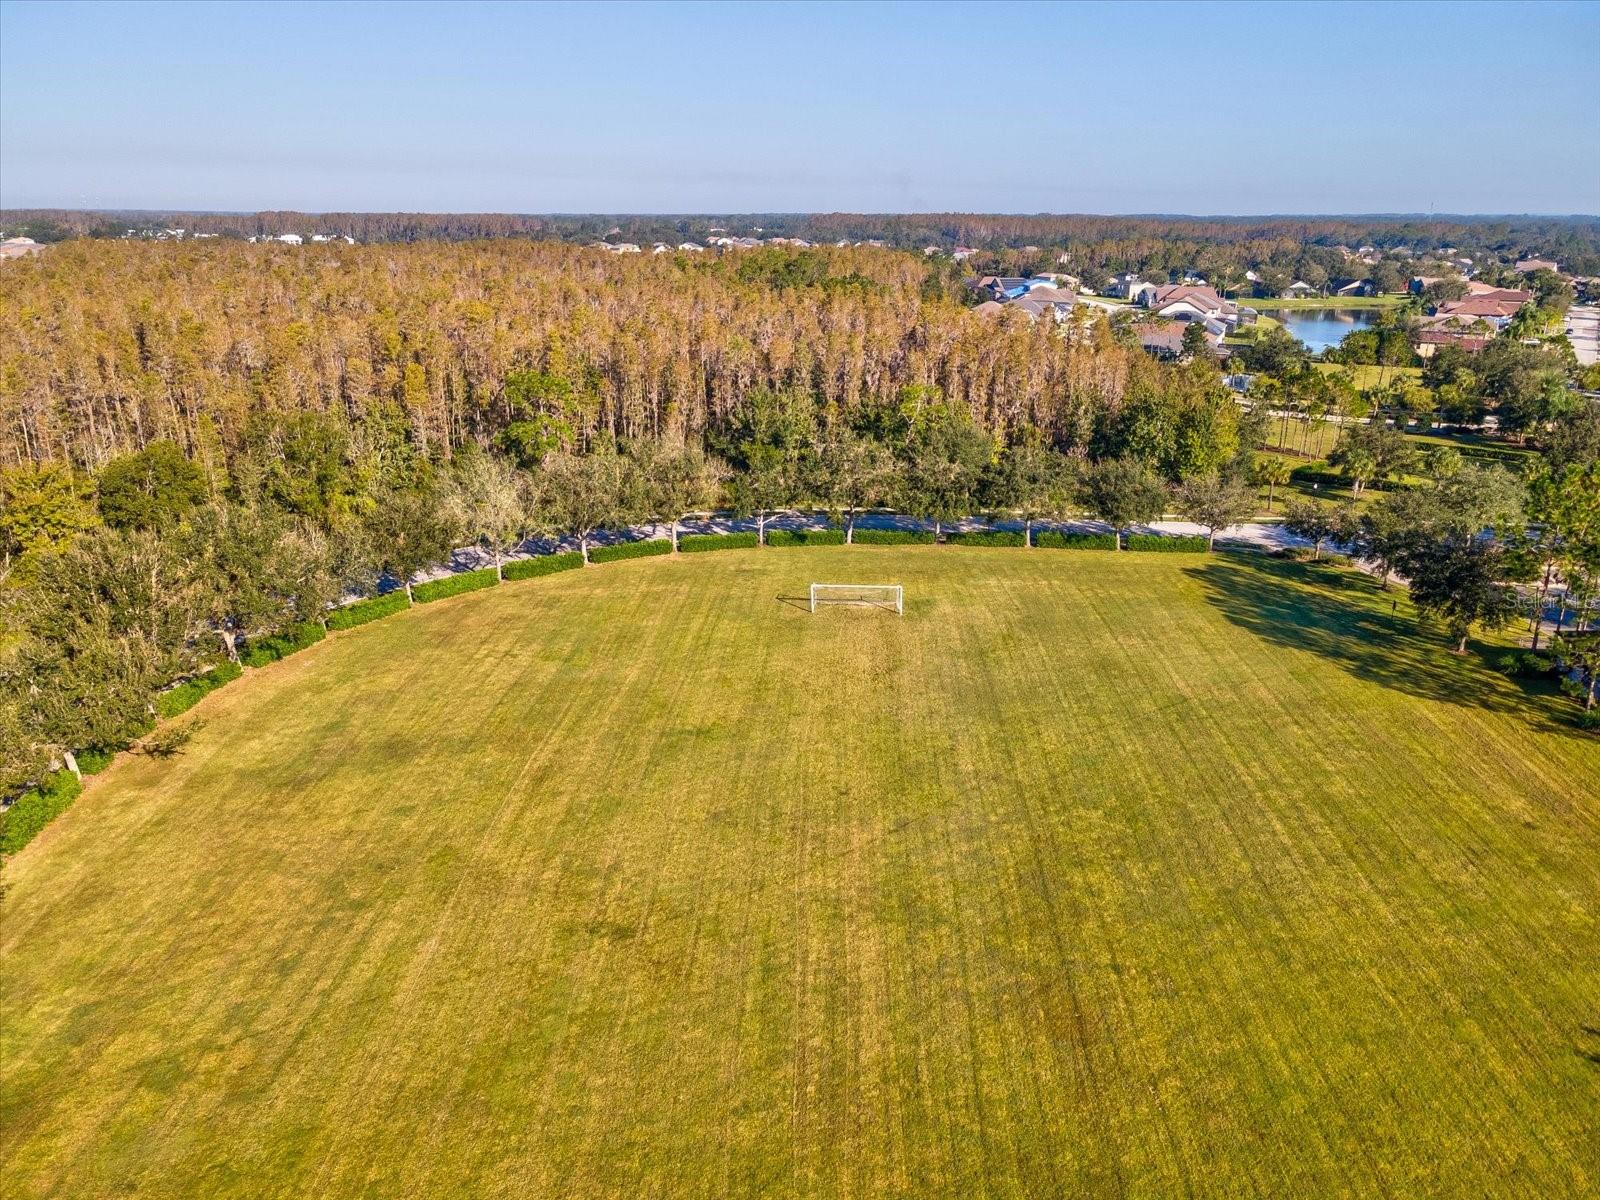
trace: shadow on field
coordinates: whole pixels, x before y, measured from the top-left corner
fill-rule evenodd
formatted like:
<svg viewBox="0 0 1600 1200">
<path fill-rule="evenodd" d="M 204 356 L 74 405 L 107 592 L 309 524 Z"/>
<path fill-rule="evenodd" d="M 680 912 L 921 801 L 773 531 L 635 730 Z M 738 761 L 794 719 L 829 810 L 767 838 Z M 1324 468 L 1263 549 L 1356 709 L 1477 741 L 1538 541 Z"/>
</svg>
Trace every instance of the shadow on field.
<svg viewBox="0 0 1600 1200">
<path fill-rule="evenodd" d="M 1551 732 L 1577 735 L 1575 727 L 1557 716 L 1544 689 L 1520 688 L 1494 670 L 1491 662 L 1505 650 L 1469 643 L 1469 654 L 1458 657 L 1449 652 L 1443 632 L 1420 630 L 1404 589 L 1380 590 L 1377 581 L 1360 572 L 1327 564 L 1301 563 L 1252 554 L 1225 554 L 1185 570 L 1229 621 L 1276 645 L 1315 652 L 1362 679 L 1429 700 L 1523 716 Z"/>
<path fill-rule="evenodd" d="M 1579 1056 L 1595 1066 L 1600 1066 L 1600 1049 L 1587 1049 L 1580 1046 L 1576 1049 Z M 1580 1030 L 1586 1039 L 1592 1040 L 1596 1047 L 1600 1047 L 1600 1027 L 1581 1025 Z"/>
</svg>

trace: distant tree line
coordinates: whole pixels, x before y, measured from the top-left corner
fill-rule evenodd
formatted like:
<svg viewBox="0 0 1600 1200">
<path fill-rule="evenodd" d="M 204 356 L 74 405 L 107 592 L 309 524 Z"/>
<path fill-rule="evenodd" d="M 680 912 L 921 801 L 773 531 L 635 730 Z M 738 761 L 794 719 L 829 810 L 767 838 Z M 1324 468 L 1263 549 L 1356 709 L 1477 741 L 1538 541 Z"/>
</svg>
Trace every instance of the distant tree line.
<svg viewBox="0 0 1600 1200">
<path fill-rule="evenodd" d="M 1128 217 L 1087 215 L 901 214 L 784 214 L 574 215 L 255 212 L 246 214 L 87 210 L 0 210 L 0 229 L 30 225 L 58 236 L 119 236 L 127 230 L 173 228 L 237 238 L 292 232 L 352 237 L 361 242 L 461 241 L 496 238 L 654 242 L 703 241 L 715 234 L 800 238 L 817 243 L 876 241 L 901 249 L 970 247 L 998 256 L 994 262 L 1045 261 L 1035 251 L 1068 252 L 1075 267 L 1085 270 L 1191 271 L 1228 264 L 1243 270 L 1263 265 L 1286 272 L 1279 286 L 1339 262 L 1316 254 L 1341 246 L 1428 252 L 1443 249 L 1513 258 L 1535 250 L 1579 274 L 1600 274 L 1600 222 L 1591 217 L 1358 216 L 1354 217 Z"/>
</svg>

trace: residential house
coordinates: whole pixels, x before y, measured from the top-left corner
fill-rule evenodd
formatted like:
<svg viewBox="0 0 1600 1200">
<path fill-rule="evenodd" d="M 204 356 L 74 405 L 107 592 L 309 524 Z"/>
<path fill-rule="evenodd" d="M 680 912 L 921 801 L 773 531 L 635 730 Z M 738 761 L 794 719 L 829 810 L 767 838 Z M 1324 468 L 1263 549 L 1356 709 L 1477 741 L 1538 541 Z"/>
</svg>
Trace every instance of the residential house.
<svg viewBox="0 0 1600 1200">
<path fill-rule="evenodd" d="M 1534 300 L 1534 294 L 1531 290 L 1501 288 L 1478 281 L 1467 281 L 1467 298 L 1487 299 L 1513 302 L 1520 306 Z"/>
<path fill-rule="evenodd" d="M 1497 331 L 1504 329 L 1526 301 L 1515 299 L 1505 299 L 1488 296 L 1470 296 L 1465 299 L 1441 303 L 1434 308 L 1433 316 L 1437 318 L 1462 319 L 1469 321 L 1484 320 Z"/>
<path fill-rule="evenodd" d="M 1318 289 L 1301 280 L 1295 280 L 1282 292 L 1282 298 L 1304 298 L 1318 295 Z"/>
<path fill-rule="evenodd" d="M 1022 277 L 1003 277 L 988 275 L 969 280 L 967 286 L 973 290 L 987 294 L 989 298 L 1001 302 L 1017 298 L 1028 290 L 1029 279 Z"/>
<path fill-rule="evenodd" d="M 706 247 L 694 242 L 683 242 L 678 245 L 678 250 L 691 253 L 703 253 Z"/>
<path fill-rule="evenodd" d="M 45 248 L 33 239 L 23 236 L 19 236 L 6 239 L 0 243 L 0 260 L 22 258 L 40 253 Z"/>
<path fill-rule="evenodd" d="M 287 233 L 278 235 L 272 239 L 285 244 L 294 245 L 302 245 L 304 240 L 301 235 L 292 233 Z"/>
<path fill-rule="evenodd" d="M 1127 272 L 1113 276 L 1104 289 L 1102 294 L 1117 298 L 1131 300 L 1135 299 L 1139 289 L 1150 286 L 1135 273 Z"/>
<path fill-rule="evenodd" d="M 1134 331 L 1143 350 L 1157 358 L 1176 360 L 1184 355 L 1184 339 L 1187 323 L 1179 321 L 1145 323 L 1135 326 Z M 1207 329 L 1205 334 L 1206 340 L 1214 354 L 1220 342 L 1220 336 Z"/>
<path fill-rule="evenodd" d="M 1337 296 L 1362 297 L 1373 296 L 1376 292 L 1376 287 L 1371 279 L 1356 279 L 1342 280 L 1336 279 L 1329 284 L 1333 294 Z"/>
<path fill-rule="evenodd" d="M 1482 333 L 1471 333 L 1450 328 L 1439 327 L 1425 329 L 1419 332 L 1416 353 L 1425 360 L 1432 357 L 1441 346 L 1454 345 L 1470 353 L 1479 353 L 1491 339 L 1489 335 Z"/>
<path fill-rule="evenodd" d="M 1047 286 L 1037 286 L 1029 289 L 1025 296 L 1021 297 L 1016 303 L 1026 306 L 1028 311 L 1042 315 L 1046 310 L 1058 320 L 1064 320 L 1070 316 L 1077 302 L 1077 294 L 1069 289 Z"/>
<path fill-rule="evenodd" d="M 1556 261 L 1537 258 L 1525 258 L 1517 261 L 1514 265 L 1515 270 L 1521 273 L 1531 273 L 1538 270 L 1548 270 L 1552 272 L 1558 272 L 1558 265 Z"/>
<path fill-rule="evenodd" d="M 958 262 L 963 261 L 979 253 L 976 248 L 961 246 L 957 246 L 952 253 L 952 258 Z"/>
<path fill-rule="evenodd" d="M 1197 321 L 1203 324 L 1208 332 L 1219 338 L 1224 337 L 1241 323 L 1242 316 L 1239 306 L 1223 298 L 1210 286 L 1176 284 L 1158 288 L 1149 286 L 1139 292 L 1137 302 L 1158 317 L 1171 321 L 1187 322 Z"/>
<path fill-rule="evenodd" d="M 1057 287 L 1048 279 L 987 276 L 970 282 L 968 286 L 989 298 L 976 306 L 976 310 L 991 315 L 1003 310 L 1024 312 L 1030 321 L 1048 315 L 1061 322 L 1069 318 L 1077 302 L 1076 293 Z"/>
</svg>

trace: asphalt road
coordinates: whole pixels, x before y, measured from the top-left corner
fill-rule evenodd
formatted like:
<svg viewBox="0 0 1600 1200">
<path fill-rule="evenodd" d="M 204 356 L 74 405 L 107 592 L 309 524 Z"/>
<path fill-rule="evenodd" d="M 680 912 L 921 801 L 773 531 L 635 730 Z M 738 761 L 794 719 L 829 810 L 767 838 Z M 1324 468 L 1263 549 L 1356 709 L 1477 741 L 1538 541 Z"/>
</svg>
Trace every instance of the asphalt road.
<svg viewBox="0 0 1600 1200">
<path fill-rule="evenodd" d="M 1566 331 L 1580 364 L 1588 366 L 1600 362 L 1600 306 L 1588 305 L 1571 307 L 1566 318 Z"/>
</svg>

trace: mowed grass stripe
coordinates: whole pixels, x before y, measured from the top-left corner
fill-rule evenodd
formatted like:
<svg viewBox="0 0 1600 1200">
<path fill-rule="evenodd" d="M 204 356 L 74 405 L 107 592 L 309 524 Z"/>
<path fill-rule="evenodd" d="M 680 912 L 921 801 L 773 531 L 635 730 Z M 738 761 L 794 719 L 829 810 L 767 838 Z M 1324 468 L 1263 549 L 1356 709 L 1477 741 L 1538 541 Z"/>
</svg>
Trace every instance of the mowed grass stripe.
<svg viewBox="0 0 1600 1200">
<path fill-rule="evenodd" d="M 496 1195 L 1580 1194 L 1600 1177 L 1590 1126 L 1598 1077 L 1582 1027 L 1597 1025 L 1596 745 L 1557 726 L 1552 704 L 1416 635 L 1370 587 L 1263 560 L 920 547 L 747 552 L 623 563 L 459 597 L 335 639 L 207 699 L 191 750 L 174 762 L 120 762 L 8 870 L 0 955 L 9 1025 L 0 1032 L 0 1165 L 18 1194 L 268 1195 L 410 1193 Z M 907 584 L 907 616 L 831 608 L 814 617 L 777 599 L 862 572 Z"/>
</svg>

